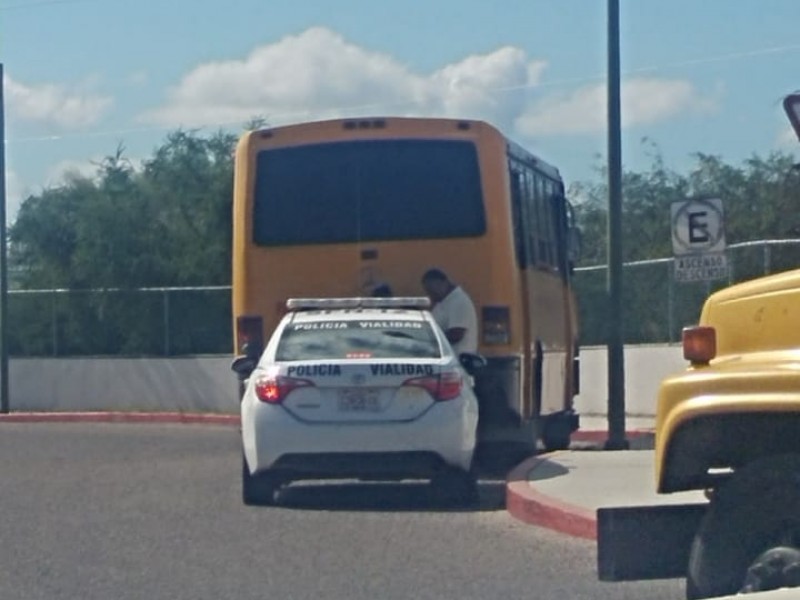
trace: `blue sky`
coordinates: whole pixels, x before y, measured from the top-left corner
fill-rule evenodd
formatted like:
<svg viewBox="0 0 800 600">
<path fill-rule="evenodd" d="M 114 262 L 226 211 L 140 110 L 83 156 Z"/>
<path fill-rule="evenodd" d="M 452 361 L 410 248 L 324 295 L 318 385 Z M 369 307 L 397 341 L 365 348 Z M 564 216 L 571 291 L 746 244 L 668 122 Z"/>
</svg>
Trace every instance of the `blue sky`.
<svg viewBox="0 0 800 600">
<path fill-rule="evenodd" d="M 606 1 L 597 0 L 0 0 L 0 60 L 4 63 L 9 211 L 11 219 L 22 198 L 61 181 L 66 171 L 91 172 L 93 164 L 122 144 L 133 163 L 151 155 L 169 131 L 180 127 L 239 130 L 250 117 L 262 116 L 272 124 L 348 115 L 439 115 L 486 119 L 561 170 L 566 182 L 592 180 L 605 150 Z M 620 0 L 623 85 L 623 161 L 627 169 L 647 169 L 654 142 L 670 168 L 687 171 L 695 152 L 715 154 L 732 163 L 776 150 L 800 151 L 779 103 L 787 93 L 800 89 L 800 2 L 795 0 Z"/>
</svg>

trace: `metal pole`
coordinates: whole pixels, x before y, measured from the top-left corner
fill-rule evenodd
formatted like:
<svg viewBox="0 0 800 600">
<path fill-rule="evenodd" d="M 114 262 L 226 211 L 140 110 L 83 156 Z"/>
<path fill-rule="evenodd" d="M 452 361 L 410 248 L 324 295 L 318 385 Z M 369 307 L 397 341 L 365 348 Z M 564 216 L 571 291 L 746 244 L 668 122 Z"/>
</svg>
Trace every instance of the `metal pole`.
<svg viewBox="0 0 800 600">
<path fill-rule="evenodd" d="M 5 413 L 10 412 L 9 393 L 9 385 L 7 320 L 8 294 L 6 232 L 6 185 L 5 162 L 5 134 L 4 111 L 4 73 L 3 64 L 0 62 L 0 412 Z"/>
<path fill-rule="evenodd" d="M 170 311 L 169 296 L 169 291 L 165 289 L 163 295 L 163 314 L 164 344 L 164 357 L 169 356 L 170 352 L 170 319 L 169 315 Z"/>
<path fill-rule="evenodd" d="M 55 292 L 51 292 L 51 316 L 52 350 L 52 355 L 56 358 L 58 355 L 58 331 L 57 308 L 58 294 Z"/>
<path fill-rule="evenodd" d="M 724 250 L 728 260 L 728 284 L 729 286 L 733 284 L 735 277 L 735 267 L 734 254 L 729 247 L 728 249 Z"/>
<path fill-rule="evenodd" d="M 605 446 L 607 450 L 620 450 L 629 448 L 625 435 L 624 349 L 623 344 L 622 293 L 623 266 L 622 257 L 622 171 L 621 146 L 620 52 L 619 35 L 619 0 L 608 0 L 608 161 L 609 206 L 608 217 L 608 277 L 607 281 L 609 329 L 608 340 L 608 408 L 609 437 Z"/>
<path fill-rule="evenodd" d="M 667 296 L 668 324 L 668 334 L 667 339 L 670 344 L 674 341 L 675 318 L 674 314 L 675 310 L 675 300 L 674 283 L 672 275 L 675 263 L 669 262 L 665 264 L 667 268 L 666 277 L 668 292 Z"/>
</svg>

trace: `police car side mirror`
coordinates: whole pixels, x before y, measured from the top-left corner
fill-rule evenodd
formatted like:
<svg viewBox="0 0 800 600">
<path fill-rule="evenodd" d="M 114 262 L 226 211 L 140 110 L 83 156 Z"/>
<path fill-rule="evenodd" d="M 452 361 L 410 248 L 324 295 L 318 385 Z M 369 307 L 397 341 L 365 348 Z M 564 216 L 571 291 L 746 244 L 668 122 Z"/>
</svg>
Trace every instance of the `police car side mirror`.
<svg viewBox="0 0 800 600">
<path fill-rule="evenodd" d="M 468 374 L 473 375 L 478 371 L 486 367 L 488 363 L 487 359 L 481 355 L 473 353 L 461 353 L 459 356 L 459 361 L 461 365 Z"/>
<path fill-rule="evenodd" d="M 230 368 L 242 379 L 248 378 L 257 365 L 257 359 L 247 356 L 238 356 L 233 361 Z"/>
</svg>

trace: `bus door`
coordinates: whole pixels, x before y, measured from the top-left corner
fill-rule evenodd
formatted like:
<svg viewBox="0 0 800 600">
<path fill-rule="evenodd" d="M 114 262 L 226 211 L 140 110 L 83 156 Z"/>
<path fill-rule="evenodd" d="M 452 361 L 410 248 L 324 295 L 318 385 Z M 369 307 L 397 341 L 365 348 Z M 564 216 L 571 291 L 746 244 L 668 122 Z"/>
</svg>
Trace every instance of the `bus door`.
<svg viewBox="0 0 800 600">
<path fill-rule="evenodd" d="M 572 409 L 574 396 L 579 393 L 578 342 L 578 309 L 572 283 L 572 278 L 575 264 L 579 258 L 580 252 L 580 233 L 577 226 L 572 205 L 563 195 L 557 194 L 552 197 L 553 211 L 556 221 L 556 230 L 558 237 L 559 265 L 559 272 L 562 278 L 564 314 L 564 330 L 569 351 L 568 355 L 569 363 L 565 366 L 572 371 L 567 371 L 564 409 Z"/>
<path fill-rule="evenodd" d="M 517 169 L 510 172 L 513 229 L 515 252 L 515 260 L 519 275 L 515 301 L 520 306 L 521 320 L 517 348 L 519 353 L 516 383 L 516 389 L 508 391 L 508 405 L 523 421 L 535 416 L 536 387 L 539 383 L 536 379 L 535 358 L 531 342 L 531 283 L 528 271 L 531 260 L 531 240 L 529 208 L 525 202 L 526 188 L 525 174 Z"/>
<path fill-rule="evenodd" d="M 538 196 L 539 236 L 537 242 L 537 265 L 536 288 L 533 310 L 538 317 L 535 327 L 535 343 L 537 351 L 535 362 L 536 373 L 541 380 L 537 385 L 538 413 L 544 416 L 560 413 L 572 407 L 575 342 L 575 305 L 570 284 L 570 268 L 568 252 L 568 239 L 567 200 L 553 188 L 545 186 L 544 193 Z"/>
<path fill-rule="evenodd" d="M 529 300 L 528 305 L 530 325 L 531 375 L 531 398 L 528 410 L 531 418 L 563 411 L 572 352 L 570 337 L 567 327 L 569 320 L 569 305 L 565 302 L 566 283 L 560 257 L 562 244 L 558 232 L 561 212 L 552 200 L 558 188 L 556 182 L 543 176 L 537 171 L 531 170 L 526 173 L 526 184 L 523 196 L 523 205 L 529 230 L 528 243 L 529 248 L 526 272 Z"/>
</svg>

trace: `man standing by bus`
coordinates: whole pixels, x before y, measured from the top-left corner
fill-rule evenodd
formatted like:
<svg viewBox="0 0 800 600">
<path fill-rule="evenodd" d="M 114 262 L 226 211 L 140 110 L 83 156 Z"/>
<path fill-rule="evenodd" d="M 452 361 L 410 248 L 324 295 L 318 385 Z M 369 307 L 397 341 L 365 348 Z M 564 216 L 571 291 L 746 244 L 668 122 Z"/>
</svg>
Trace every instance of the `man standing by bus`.
<svg viewBox="0 0 800 600">
<path fill-rule="evenodd" d="M 457 355 L 465 352 L 476 353 L 478 342 L 476 309 L 471 299 L 462 287 L 453 283 L 445 273 L 439 269 L 433 268 L 425 272 L 422 278 L 422 284 L 425 291 L 432 303 L 432 315 L 445 334 Z"/>
</svg>

